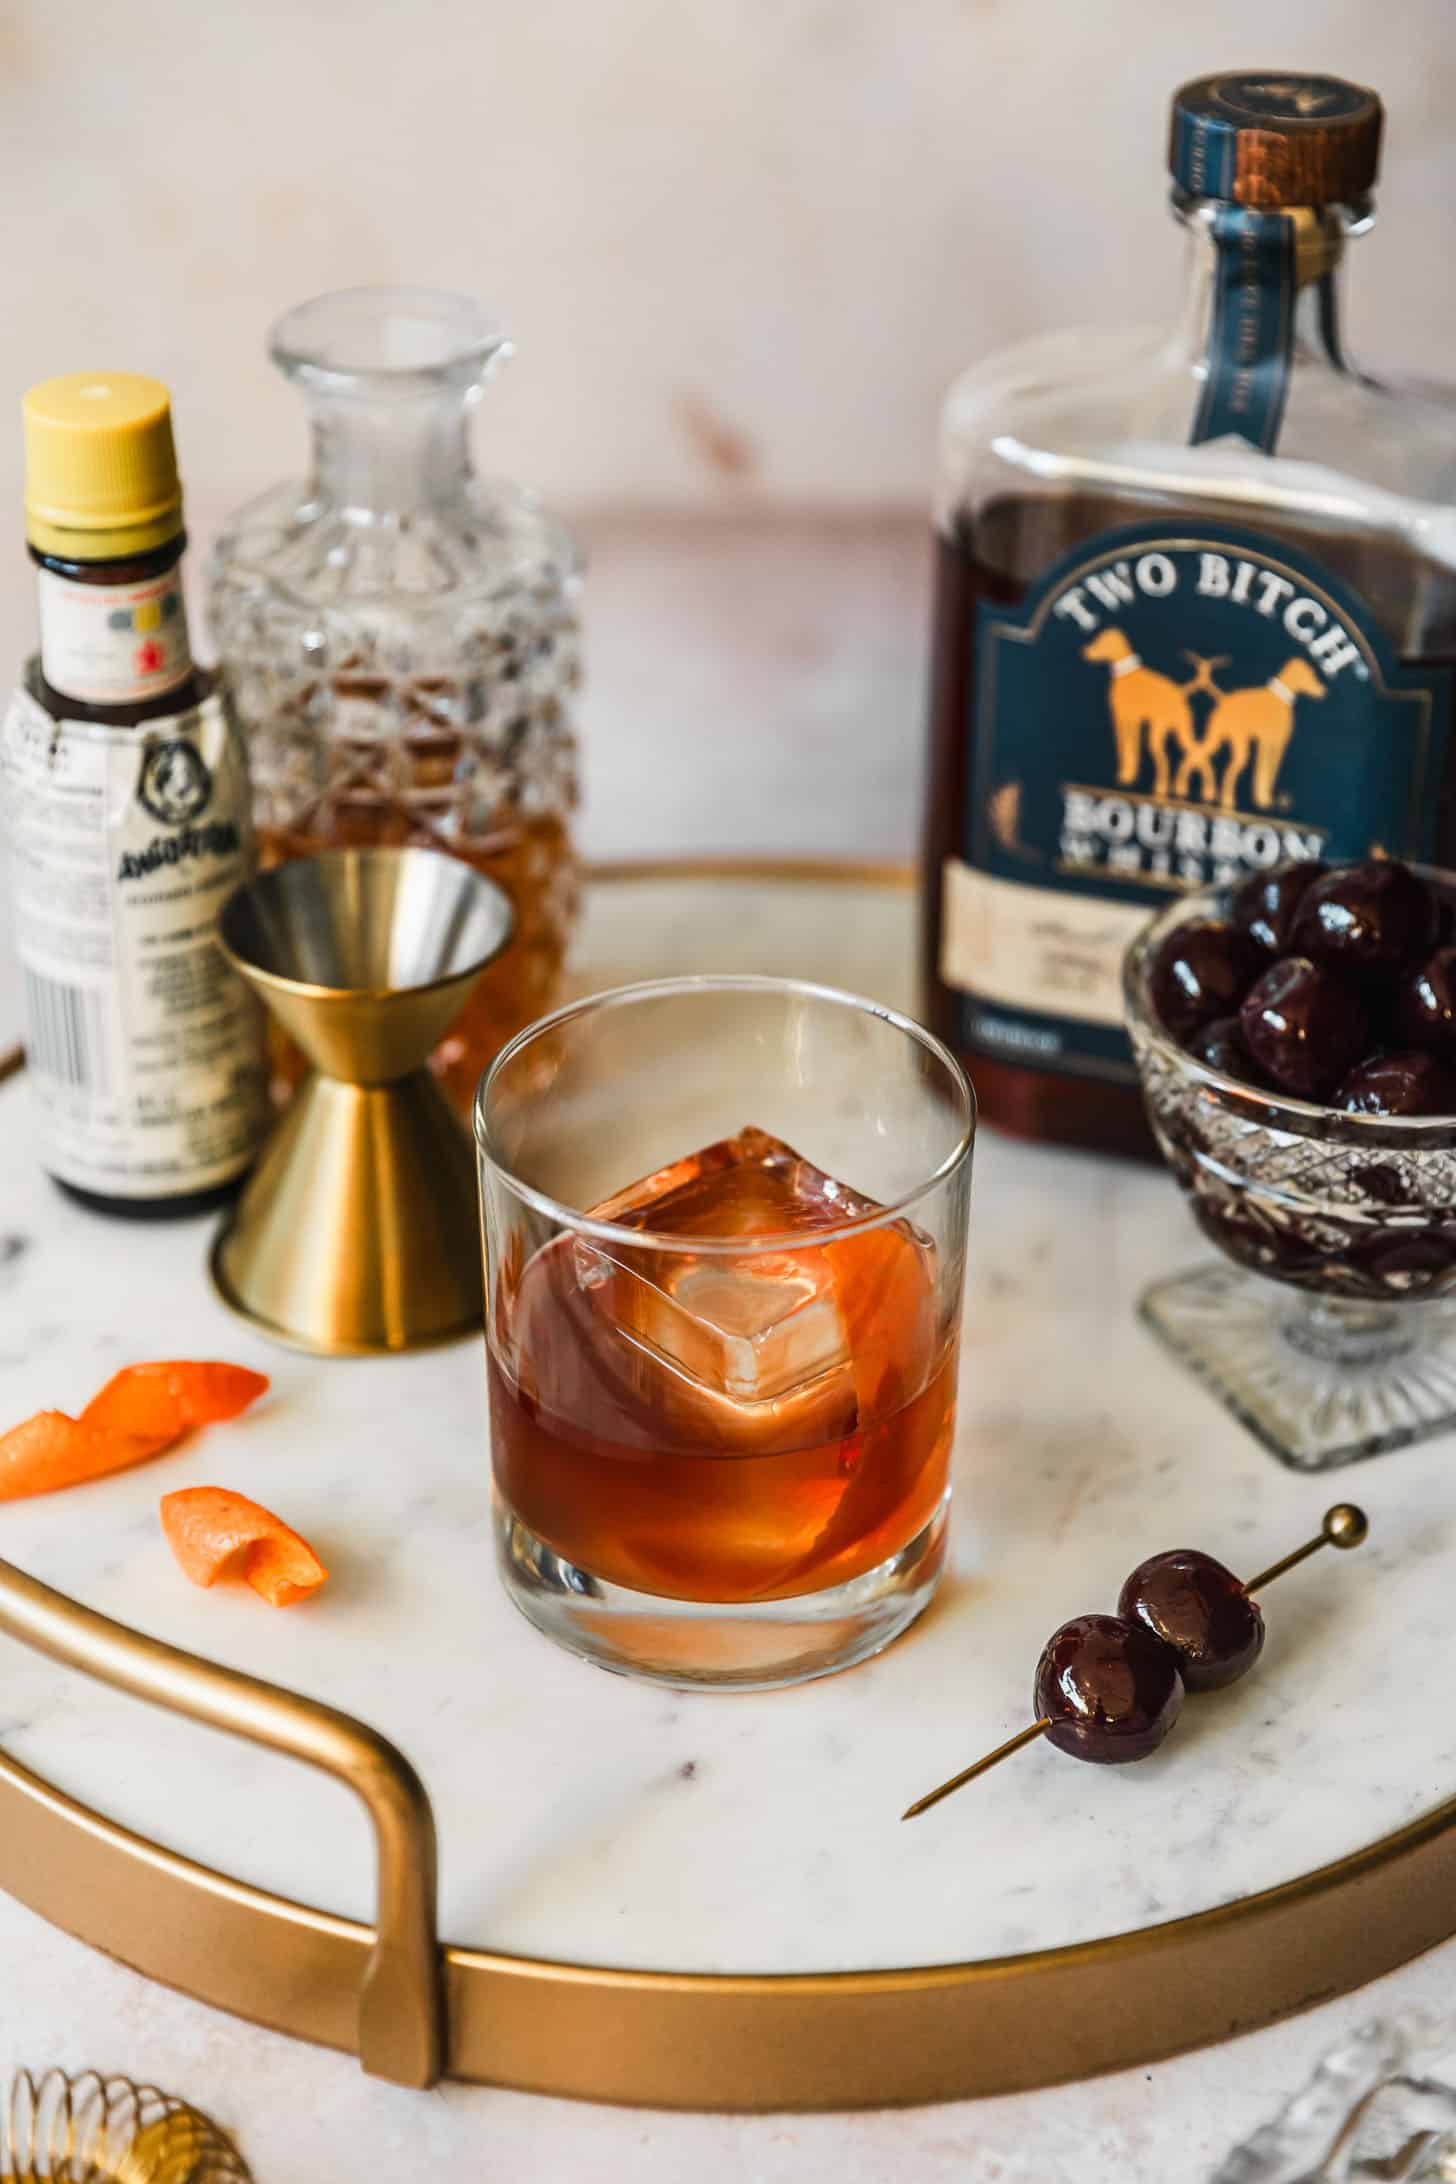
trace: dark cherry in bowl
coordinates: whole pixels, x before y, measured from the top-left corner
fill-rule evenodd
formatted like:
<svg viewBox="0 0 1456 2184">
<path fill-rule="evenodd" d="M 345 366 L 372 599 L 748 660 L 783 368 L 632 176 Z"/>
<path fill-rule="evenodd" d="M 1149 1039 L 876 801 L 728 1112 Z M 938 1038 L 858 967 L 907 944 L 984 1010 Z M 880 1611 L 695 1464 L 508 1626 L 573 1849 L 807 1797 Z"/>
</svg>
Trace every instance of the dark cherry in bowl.
<svg viewBox="0 0 1456 2184">
<path fill-rule="evenodd" d="M 1330 869 L 1320 860 L 1291 861 L 1250 876 L 1234 892 L 1230 900 L 1230 920 L 1248 935 L 1267 956 L 1276 957 L 1289 951 L 1293 921 L 1308 887 Z"/>
<path fill-rule="evenodd" d="M 1395 1017 L 1400 1034 L 1413 1045 L 1427 1050 L 1456 1066 L 1456 946 L 1443 946 L 1435 951 L 1400 983 Z"/>
<path fill-rule="evenodd" d="M 1393 973 L 1435 946 L 1439 921 L 1438 899 L 1432 889 L 1405 865 L 1394 860 L 1374 859 L 1358 864 L 1337 866 L 1323 873 L 1303 891 L 1289 934 L 1289 950 L 1339 970 L 1363 976 Z"/>
<path fill-rule="evenodd" d="M 1254 1060 L 1276 1086 L 1303 1100 L 1325 1101 L 1365 1051 L 1368 1041 L 1368 1014 L 1358 990 L 1336 972 L 1304 955 L 1281 957 L 1257 979 L 1246 994 L 1240 1012 L 1241 1034 Z"/>
<path fill-rule="evenodd" d="M 1270 1081 L 1249 1054 L 1237 1013 L 1215 1020 L 1196 1031 L 1185 1043 L 1189 1054 L 1207 1066 L 1256 1087 L 1266 1088 Z"/>
<path fill-rule="evenodd" d="M 1155 958 L 1150 972 L 1150 988 L 1155 1008 L 1173 1035 L 1183 1040 L 1204 1024 L 1233 1012 L 1261 967 L 1260 954 L 1247 935 L 1225 920 L 1193 920 L 1170 934 Z"/>
<path fill-rule="evenodd" d="M 1456 1076 L 1436 1055 L 1416 1049 L 1370 1054 L 1354 1066 L 1338 1088 L 1333 1104 L 1347 1113 L 1394 1116 L 1435 1115 L 1456 1115 Z"/>
</svg>

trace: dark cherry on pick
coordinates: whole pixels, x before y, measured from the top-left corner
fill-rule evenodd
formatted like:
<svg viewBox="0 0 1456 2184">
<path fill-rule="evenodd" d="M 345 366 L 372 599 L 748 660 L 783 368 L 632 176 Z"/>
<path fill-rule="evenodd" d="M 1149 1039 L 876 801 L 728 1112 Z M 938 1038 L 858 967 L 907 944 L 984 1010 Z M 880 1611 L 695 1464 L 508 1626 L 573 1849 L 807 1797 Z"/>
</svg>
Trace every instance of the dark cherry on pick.
<svg viewBox="0 0 1456 2184">
<path fill-rule="evenodd" d="M 1230 1570 L 1210 1556 L 1195 1550 L 1173 1550 L 1148 1558 L 1127 1578 L 1119 1598 L 1119 1615 L 1142 1624 L 1175 1650 L 1185 1687 L 1192 1692 L 1215 1689 L 1234 1682 L 1251 1668 L 1261 1651 L 1265 1636 L 1262 1614 Z"/>
<path fill-rule="evenodd" d="M 1247 935 L 1223 920 L 1194 918 L 1166 935 L 1154 958 L 1149 977 L 1149 989 L 1155 1011 L 1166 1028 L 1181 1041 L 1205 1023 L 1233 1012 L 1261 967 L 1262 959 Z"/>
<path fill-rule="evenodd" d="M 1333 1091 L 1368 1046 L 1368 1016 L 1362 1000 L 1348 980 L 1306 956 L 1285 956 L 1267 969 L 1248 991 L 1240 1011 L 1240 1029 L 1252 1057 L 1276 1085 L 1299 1098 L 1320 1101 Z"/>
<path fill-rule="evenodd" d="M 1142 1623 L 1111 1615 L 1084 1615 L 1063 1624 L 1048 1641 L 1037 1667 L 1033 1704 L 1036 1718 L 1048 1720 L 1047 1739 L 1063 1752 L 1091 1763 L 1114 1764 L 1142 1759 L 1160 1745 L 1177 1719 L 1185 1689 L 1175 1652 Z"/>
<path fill-rule="evenodd" d="M 1359 975 L 1393 972 L 1425 955 L 1435 944 L 1439 919 L 1437 897 L 1408 867 L 1394 860 L 1376 859 L 1327 871 L 1305 890 L 1292 923 L 1288 944 L 1290 951 Z"/>
<path fill-rule="evenodd" d="M 1333 1104 L 1346 1112 L 1390 1116 L 1445 1115 L 1456 1117 L 1456 1075 L 1434 1054 L 1413 1050 L 1373 1054 L 1356 1064 L 1340 1085 Z"/>
<path fill-rule="evenodd" d="M 1219 1018 L 1197 1030 L 1185 1043 L 1189 1054 L 1207 1066 L 1259 1088 L 1266 1088 L 1269 1080 L 1248 1053 L 1237 1014 Z"/>
<path fill-rule="evenodd" d="M 1402 1037 L 1456 1065 L 1456 945 L 1440 947 L 1402 982 L 1397 1003 L 1397 1023 Z"/>
<path fill-rule="evenodd" d="M 1230 902 L 1231 921 L 1248 935 L 1267 956 L 1276 957 L 1288 951 L 1294 917 L 1309 886 L 1328 871 L 1328 866 L 1321 860 L 1302 860 L 1285 863 L 1248 877 L 1235 891 Z"/>
</svg>

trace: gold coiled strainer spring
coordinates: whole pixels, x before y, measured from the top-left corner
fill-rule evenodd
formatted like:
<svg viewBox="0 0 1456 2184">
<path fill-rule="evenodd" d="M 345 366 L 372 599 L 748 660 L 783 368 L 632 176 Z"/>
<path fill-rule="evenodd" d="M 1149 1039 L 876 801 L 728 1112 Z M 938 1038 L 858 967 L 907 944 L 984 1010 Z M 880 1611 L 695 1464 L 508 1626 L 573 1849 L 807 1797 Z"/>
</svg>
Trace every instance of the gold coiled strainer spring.
<svg viewBox="0 0 1456 2184">
<path fill-rule="evenodd" d="M 39 2079 L 22 2070 L 11 2081 L 0 2141 L 0 2184 L 252 2184 L 251 2173 L 225 2133 L 184 2102 L 153 2087 L 88 2072 L 74 2078 L 54 2069 Z"/>
</svg>

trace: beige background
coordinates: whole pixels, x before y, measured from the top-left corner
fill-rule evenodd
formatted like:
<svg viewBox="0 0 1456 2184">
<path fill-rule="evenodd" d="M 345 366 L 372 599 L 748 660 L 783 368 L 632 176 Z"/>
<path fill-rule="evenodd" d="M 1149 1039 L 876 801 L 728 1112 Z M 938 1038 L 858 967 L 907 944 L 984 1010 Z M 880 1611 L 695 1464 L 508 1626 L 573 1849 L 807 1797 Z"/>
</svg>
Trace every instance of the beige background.
<svg viewBox="0 0 1456 2184">
<path fill-rule="evenodd" d="M 1220 0 L 751 0 L 254 0 L 8 1 L 3 73 L 7 285 L 0 382 L 7 391 L 83 357 L 120 358 L 173 382 L 190 477 L 233 496 L 288 468 L 298 449 L 294 401 L 263 362 L 262 331 L 278 310 L 322 288 L 378 278 L 461 285 L 486 296 L 519 337 L 520 352 L 481 415 L 488 453 L 572 502 L 713 505 L 744 491 L 793 503 L 921 502 L 937 395 L 961 361 L 1056 319 L 1113 321 L 1155 308 L 1175 259 L 1160 179 L 1167 92 L 1184 75 L 1243 62 L 1332 66 L 1376 83 L 1392 111 L 1382 234 L 1361 253 L 1362 318 L 1402 357 L 1435 369 L 1456 347 L 1449 132 L 1456 86 L 1449 0 Z M 5 434 L 0 486 L 14 476 L 13 435 Z"/>
<path fill-rule="evenodd" d="M 0 587 L 0 649 L 11 659 L 29 639 L 33 603 L 19 538 L 19 446 L 13 406 L 32 377 L 95 362 L 151 370 L 173 385 L 194 535 L 203 543 L 222 510 L 301 463 L 302 419 L 262 354 L 268 321 L 311 292 L 368 279 L 453 283 L 488 297 L 520 344 L 479 413 L 481 460 L 538 483 L 582 521 L 593 546 L 586 839 L 601 854 L 761 848 L 905 855 L 913 840 L 921 735 L 928 499 L 939 394 L 960 363 L 1058 319 L 1116 321 L 1169 309 L 1179 261 L 1161 174 L 1167 93 L 1184 76 L 1222 65 L 1322 65 L 1376 82 L 1392 112 L 1381 230 L 1358 253 L 1354 323 L 1378 359 L 1438 372 L 1456 352 L 1451 121 L 1456 95 L 1450 0 L 1222 0 L 715 0 L 256 0 L 0 0 L 0 188 L 9 307 L 0 315 L 0 510 L 10 509 L 10 581 Z"/>
</svg>

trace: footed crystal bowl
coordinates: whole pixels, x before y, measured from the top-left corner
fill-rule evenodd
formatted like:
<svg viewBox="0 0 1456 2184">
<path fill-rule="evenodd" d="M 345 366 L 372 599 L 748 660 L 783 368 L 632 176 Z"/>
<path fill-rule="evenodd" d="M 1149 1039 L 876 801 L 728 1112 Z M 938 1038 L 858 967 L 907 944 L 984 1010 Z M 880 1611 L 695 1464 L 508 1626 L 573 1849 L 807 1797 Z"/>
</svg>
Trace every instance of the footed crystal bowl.
<svg viewBox="0 0 1456 2184">
<path fill-rule="evenodd" d="M 1368 2023 L 1328 2054 L 1302 2089 L 1274 2117 L 1220 2166 L 1210 2184 L 1450 2184 L 1456 2172 L 1456 2028 L 1433 2014 L 1415 2011 Z"/>
<path fill-rule="evenodd" d="M 1197 1220 L 1226 1261 L 1153 1284 L 1141 1302 L 1142 1317 L 1279 1459 L 1298 1469 L 1322 1470 L 1414 1442 L 1456 1423 L 1456 1116 L 1387 1117 L 1346 1113 L 1247 1084 L 1193 1058 L 1158 1021 L 1149 992 L 1150 963 L 1167 935 L 1181 923 L 1225 913 L 1226 892 L 1210 888 L 1181 897 L 1134 940 L 1123 965 L 1127 1022 L 1153 1134 Z"/>
</svg>

